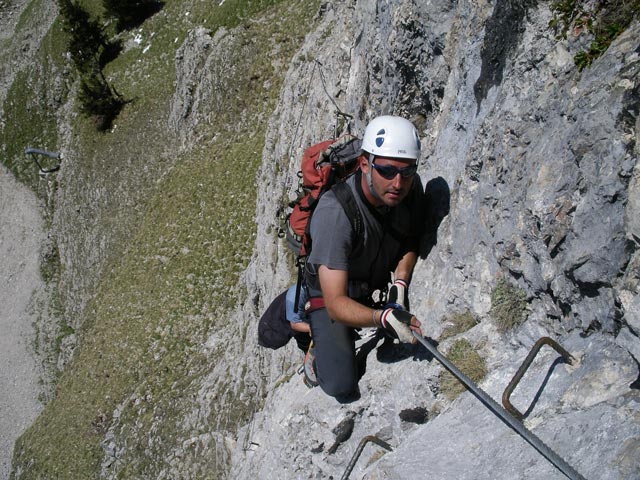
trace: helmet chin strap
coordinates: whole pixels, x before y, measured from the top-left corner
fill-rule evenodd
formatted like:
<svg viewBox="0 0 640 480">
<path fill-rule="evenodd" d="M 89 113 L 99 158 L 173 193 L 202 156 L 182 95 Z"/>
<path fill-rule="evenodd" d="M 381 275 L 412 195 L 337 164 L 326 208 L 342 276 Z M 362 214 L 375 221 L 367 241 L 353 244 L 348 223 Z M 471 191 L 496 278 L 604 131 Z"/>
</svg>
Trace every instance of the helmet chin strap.
<svg viewBox="0 0 640 480">
<path fill-rule="evenodd" d="M 375 190 L 373 186 L 372 180 L 372 176 L 374 156 L 373 154 L 369 153 L 368 161 L 369 163 L 369 167 L 368 172 L 366 177 L 370 193 L 377 200 L 381 202 L 382 202 L 382 200 Z"/>
</svg>

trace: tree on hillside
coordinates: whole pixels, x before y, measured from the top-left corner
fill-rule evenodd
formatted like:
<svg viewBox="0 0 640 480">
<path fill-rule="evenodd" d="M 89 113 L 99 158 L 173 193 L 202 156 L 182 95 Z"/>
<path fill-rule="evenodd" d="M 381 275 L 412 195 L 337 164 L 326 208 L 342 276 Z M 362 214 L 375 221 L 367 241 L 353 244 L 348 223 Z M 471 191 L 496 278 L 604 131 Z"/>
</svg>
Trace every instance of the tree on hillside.
<svg viewBox="0 0 640 480">
<path fill-rule="evenodd" d="M 116 22 L 116 29 L 120 31 L 134 27 L 138 25 L 147 18 L 157 12 L 163 7 L 163 3 L 158 0 L 103 0 L 103 6 L 105 10 L 105 16 L 114 18 Z"/>
<path fill-rule="evenodd" d="M 91 18 L 88 12 L 78 5 L 70 0 L 58 0 L 63 29 L 68 34 L 68 48 L 72 59 L 80 75 L 80 88 L 78 94 L 81 111 L 94 119 L 96 127 L 100 130 L 107 130 L 125 102 L 119 94 L 109 85 L 102 72 L 102 68 L 115 52 L 120 51 L 116 44 L 107 40 L 99 22 Z"/>
<path fill-rule="evenodd" d="M 108 44 L 98 21 L 91 19 L 89 13 L 81 7 L 70 0 L 58 0 L 63 29 L 69 35 L 69 41 L 68 46 L 71 57 L 79 71 L 83 71 L 92 70 L 95 64 L 99 62 L 101 52 L 105 49 Z"/>
<path fill-rule="evenodd" d="M 110 128 L 113 121 L 120 111 L 122 107 L 126 102 L 107 81 L 101 71 L 97 71 L 92 74 L 82 74 L 80 82 L 80 89 L 78 93 L 78 98 L 80 102 L 80 108 L 83 113 L 92 118 L 94 125 L 98 130 L 103 131 Z"/>
</svg>

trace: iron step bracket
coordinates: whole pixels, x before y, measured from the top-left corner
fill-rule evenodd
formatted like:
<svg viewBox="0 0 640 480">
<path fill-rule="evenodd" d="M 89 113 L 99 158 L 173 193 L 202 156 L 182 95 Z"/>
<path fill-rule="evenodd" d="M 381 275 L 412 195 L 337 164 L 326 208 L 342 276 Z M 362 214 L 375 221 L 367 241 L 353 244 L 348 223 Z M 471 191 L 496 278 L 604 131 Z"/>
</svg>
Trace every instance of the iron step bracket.
<svg viewBox="0 0 640 480">
<path fill-rule="evenodd" d="M 517 433 L 557 468 L 568 478 L 572 480 L 585 480 L 585 478 L 533 433 L 527 429 L 521 421 L 517 419 L 479 387 L 442 354 L 438 350 L 435 345 L 432 344 L 416 332 L 412 331 L 413 335 L 425 348 L 479 400 L 493 413 Z"/>
<path fill-rule="evenodd" d="M 364 437 L 360 442 L 349 463 L 346 470 L 340 480 L 347 480 L 353 469 L 363 450 L 367 443 L 372 442 L 389 451 L 393 450 L 391 446 L 386 442 L 373 435 L 369 435 Z"/>
<path fill-rule="evenodd" d="M 572 365 L 575 360 L 573 356 L 553 339 L 549 337 L 541 337 L 535 344 L 504 391 L 502 397 L 502 401 L 504 408 L 518 420 L 522 420 L 526 417 L 510 402 L 510 397 L 539 352 L 544 345 L 548 345 L 557 351 L 568 364 Z"/>
</svg>

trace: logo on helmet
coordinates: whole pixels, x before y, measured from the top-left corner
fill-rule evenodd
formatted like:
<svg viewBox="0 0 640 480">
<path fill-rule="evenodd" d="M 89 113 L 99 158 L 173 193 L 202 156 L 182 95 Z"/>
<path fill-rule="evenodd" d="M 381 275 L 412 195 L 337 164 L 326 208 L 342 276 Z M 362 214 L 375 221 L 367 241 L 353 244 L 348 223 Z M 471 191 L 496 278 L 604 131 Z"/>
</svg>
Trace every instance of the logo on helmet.
<svg viewBox="0 0 640 480">
<path fill-rule="evenodd" d="M 384 129 L 382 129 L 377 132 L 375 142 L 377 147 L 381 147 L 383 144 L 385 139 L 384 138 L 385 133 L 386 135 L 386 130 Z"/>
</svg>

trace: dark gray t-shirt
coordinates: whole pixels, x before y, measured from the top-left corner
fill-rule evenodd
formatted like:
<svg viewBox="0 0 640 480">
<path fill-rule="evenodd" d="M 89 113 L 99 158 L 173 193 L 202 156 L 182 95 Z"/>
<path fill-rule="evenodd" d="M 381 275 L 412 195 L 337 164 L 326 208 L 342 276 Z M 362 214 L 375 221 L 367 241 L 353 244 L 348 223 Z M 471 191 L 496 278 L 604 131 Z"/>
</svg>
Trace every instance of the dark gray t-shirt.
<svg viewBox="0 0 640 480">
<path fill-rule="evenodd" d="M 312 242 L 312 250 L 308 260 L 310 273 L 313 281 L 314 266 L 324 265 L 331 269 L 344 270 L 349 271 L 350 291 L 354 284 L 367 283 L 368 293 L 386 286 L 390 278 L 390 272 L 394 270 L 400 258 L 405 252 L 416 248 L 421 227 L 419 217 L 422 204 L 422 185 L 420 179 L 416 174 L 412 191 L 398 207 L 375 209 L 364 201 L 358 183 L 361 177 L 359 173 L 350 177 L 347 182 L 353 193 L 364 224 L 363 238 L 355 239 L 349 219 L 332 190 L 322 196 L 311 218 L 310 231 Z M 357 297 L 363 292 L 350 292 L 350 296 Z M 312 281 L 311 285 L 317 286 L 317 282 Z"/>
</svg>

